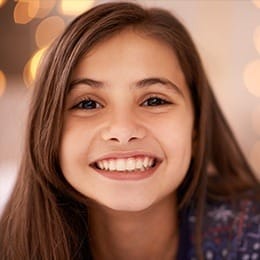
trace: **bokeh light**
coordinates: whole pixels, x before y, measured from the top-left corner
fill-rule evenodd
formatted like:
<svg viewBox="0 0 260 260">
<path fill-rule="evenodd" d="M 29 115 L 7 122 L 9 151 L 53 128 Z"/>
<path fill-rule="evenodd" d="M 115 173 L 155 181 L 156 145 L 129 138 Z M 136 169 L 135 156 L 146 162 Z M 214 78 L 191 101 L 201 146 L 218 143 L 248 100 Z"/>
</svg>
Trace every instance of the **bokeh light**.
<svg viewBox="0 0 260 260">
<path fill-rule="evenodd" d="M 33 81 L 34 81 L 36 76 L 38 67 L 45 51 L 48 48 L 43 48 L 39 50 L 33 55 L 33 56 L 27 63 L 24 68 L 23 74 L 23 78 L 24 82 L 27 87 L 31 87 L 33 85 Z"/>
<path fill-rule="evenodd" d="M 252 0 L 253 4 L 257 7 L 260 8 L 260 0 Z"/>
<path fill-rule="evenodd" d="M 253 129 L 260 137 L 260 105 L 259 105 L 253 110 L 252 115 L 252 123 Z M 259 158 L 260 160 L 260 157 Z"/>
<path fill-rule="evenodd" d="M 246 65 L 243 76 L 244 82 L 249 92 L 255 96 L 260 97 L 260 59 L 251 62 Z"/>
<path fill-rule="evenodd" d="M 53 17 L 49 17 L 44 20 L 38 25 L 35 36 L 36 43 L 39 48 L 42 48 L 48 45 L 63 31 L 65 27 L 65 23 L 61 17 L 57 16 L 51 16 Z"/>
<path fill-rule="evenodd" d="M 40 3 L 39 9 L 36 15 L 39 18 L 43 18 L 47 16 L 54 7 L 56 3 L 56 0 L 41 0 Z"/>
<path fill-rule="evenodd" d="M 35 18 L 39 9 L 40 4 L 39 0 L 19 0 L 16 4 L 16 5 L 14 9 L 14 13 L 13 14 L 15 23 L 20 24 L 26 24 L 30 22 L 33 18 Z"/>
<path fill-rule="evenodd" d="M 259 26 L 255 29 L 253 38 L 255 46 L 255 47 L 259 54 L 260 54 L 260 26 Z"/>
<path fill-rule="evenodd" d="M 259 177 L 260 175 L 259 161 L 260 155 L 260 140 L 256 142 L 252 148 L 252 149 L 249 156 L 250 160 L 250 162 L 254 170 L 258 175 Z"/>
<path fill-rule="evenodd" d="M 8 0 L 0 0 L 0 7 L 2 7 L 7 1 Z"/>
<path fill-rule="evenodd" d="M 94 5 L 95 1 L 93 0 L 81 1 L 83 0 L 73 0 L 75 1 L 67 0 L 61 0 L 60 5 L 59 11 L 63 14 L 65 15 L 74 16 L 78 15 L 89 9 Z"/>
<path fill-rule="evenodd" d="M 28 13 L 29 17 L 34 18 L 35 18 L 39 10 L 40 4 L 40 0 L 29 0 L 25 1 L 27 0 L 22 0 L 23 2 L 27 2 L 28 4 Z"/>
<path fill-rule="evenodd" d="M 5 90 L 6 86 L 6 78 L 4 73 L 0 70 L 0 96 L 2 96 Z"/>
</svg>

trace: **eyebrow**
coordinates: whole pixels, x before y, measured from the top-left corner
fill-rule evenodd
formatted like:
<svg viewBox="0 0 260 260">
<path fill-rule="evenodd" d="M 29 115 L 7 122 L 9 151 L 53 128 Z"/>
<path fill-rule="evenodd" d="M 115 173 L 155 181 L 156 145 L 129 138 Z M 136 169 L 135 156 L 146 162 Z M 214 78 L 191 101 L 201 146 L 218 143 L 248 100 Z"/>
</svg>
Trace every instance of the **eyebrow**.
<svg viewBox="0 0 260 260">
<path fill-rule="evenodd" d="M 184 98 L 184 95 L 180 88 L 175 84 L 171 81 L 165 78 L 157 77 L 152 77 L 150 78 L 146 78 L 138 81 L 134 83 L 134 87 L 135 86 L 138 88 L 146 88 L 152 85 L 156 84 L 160 84 L 172 90 Z M 104 83 L 100 81 L 98 81 L 88 78 L 79 78 L 81 79 L 76 79 L 71 82 L 70 85 L 70 91 L 75 88 L 76 85 L 82 84 L 87 85 L 94 88 L 100 88 L 104 87 Z"/>
</svg>

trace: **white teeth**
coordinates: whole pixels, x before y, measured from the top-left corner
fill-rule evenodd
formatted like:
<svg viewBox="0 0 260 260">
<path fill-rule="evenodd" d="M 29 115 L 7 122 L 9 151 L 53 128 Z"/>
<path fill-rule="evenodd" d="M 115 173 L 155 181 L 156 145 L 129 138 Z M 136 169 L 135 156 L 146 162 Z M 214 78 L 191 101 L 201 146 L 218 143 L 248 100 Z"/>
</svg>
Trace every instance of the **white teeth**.
<svg viewBox="0 0 260 260">
<path fill-rule="evenodd" d="M 114 159 L 98 161 L 96 164 L 100 169 L 110 171 L 138 171 L 144 171 L 148 168 L 150 168 L 153 164 L 155 159 L 153 158 L 148 157 L 140 158 L 135 158 L 131 157 L 126 159 L 122 158 L 118 159 Z"/>
<path fill-rule="evenodd" d="M 138 169 L 142 169 L 143 167 L 143 160 L 139 159 L 137 159 L 136 162 L 136 168 Z"/>
<path fill-rule="evenodd" d="M 111 172 L 112 170 L 116 170 L 116 164 L 115 160 L 109 160 L 109 164 L 107 165 L 109 165 L 107 169 L 108 171 L 110 168 Z"/>
<path fill-rule="evenodd" d="M 151 167 L 153 164 L 154 160 L 152 158 L 148 158 L 148 167 Z"/>
<path fill-rule="evenodd" d="M 98 161 L 97 164 L 100 169 L 104 169 L 104 166 L 103 161 Z"/>
<path fill-rule="evenodd" d="M 116 170 L 119 171 L 124 171 L 126 169 L 125 164 L 125 160 L 123 159 L 119 159 L 117 160 L 116 161 Z"/>
<path fill-rule="evenodd" d="M 104 168 L 102 169 L 108 170 L 109 168 L 108 162 L 109 164 L 109 162 L 105 160 L 103 162 Z"/>
<path fill-rule="evenodd" d="M 135 159 L 133 158 L 128 158 L 126 164 L 126 169 L 129 171 L 131 171 L 135 169 Z"/>
<path fill-rule="evenodd" d="M 149 162 L 149 158 L 147 157 L 145 157 L 143 162 L 143 166 L 146 168 L 150 165 L 148 164 Z M 152 161 L 154 160 L 152 159 L 151 159 Z"/>
</svg>

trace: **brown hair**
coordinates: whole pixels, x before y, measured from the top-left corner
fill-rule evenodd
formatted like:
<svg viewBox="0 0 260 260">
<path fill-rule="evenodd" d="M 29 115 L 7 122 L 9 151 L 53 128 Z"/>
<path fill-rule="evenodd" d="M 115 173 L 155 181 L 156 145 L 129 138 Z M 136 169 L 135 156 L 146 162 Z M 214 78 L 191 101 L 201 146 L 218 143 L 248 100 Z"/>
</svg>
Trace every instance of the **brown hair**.
<svg viewBox="0 0 260 260">
<path fill-rule="evenodd" d="M 122 2 L 103 4 L 95 7 L 78 17 L 70 24 L 60 38 L 51 46 L 42 65 L 35 87 L 31 105 L 24 154 L 17 181 L 11 197 L 2 216 L 0 224 L 0 254 L 2 260 L 33 259 L 50 260 L 88 259 L 90 252 L 88 247 L 87 216 L 86 198 L 70 186 L 63 176 L 59 163 L 59 151 L 60 139 L 63 123 L 63 112 L 65 98 L 69 90 L 71 73 L 83 55 L 88 52 L 98 43 L 125 29 L 130 27 L 137 31 L 165 42 L 171 46 L 177 55 L 192 97 L 195 114 L 196 144 L 188 173 L 184 181 L 178 190 L 178 202 L 180 210 L 192 203 L 196 204 L 198 220 L 197 243 L 201 242 L 200 230 L 204 207 L 206 199 L 228 199 L 238 197 L 242 191 L 255 187 L 259 190 L 259 185 L 243 155 L 229 127 L 220 110 L 205 73 L 198 53 L 189 34 L 182 24 L 169 12 L 157 8 L 145 9 L 135 4 Z M 216 170 L 210 176 L 207 171 L 209 164 Z"/>
</svg>

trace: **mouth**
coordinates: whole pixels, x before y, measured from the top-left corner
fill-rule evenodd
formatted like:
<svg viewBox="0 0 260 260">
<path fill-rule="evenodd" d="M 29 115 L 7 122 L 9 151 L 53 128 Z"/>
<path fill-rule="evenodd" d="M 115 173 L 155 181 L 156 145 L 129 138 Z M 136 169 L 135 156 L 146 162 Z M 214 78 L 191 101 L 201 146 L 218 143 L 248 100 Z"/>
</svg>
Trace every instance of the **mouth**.
<svg viewBox="0 0 260 260">
<path fill-rule="evenodd" d="M 120 173 L 125 172 L 130 173 L 147 171 L 148 170 L 156 167 L 159 163 L 159 159 L 154 157 L 146 156 L 136 156 L 138 157 L 118 158 L 112 158 L 99 160 L 92 163 L 89 165 L 93 168 L 100 171 L 113 172 L 118 172 Z"/>
</svg>

